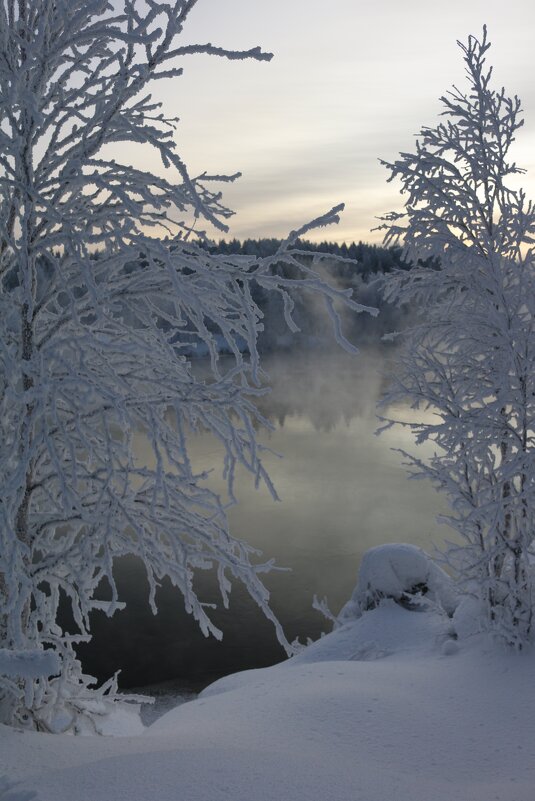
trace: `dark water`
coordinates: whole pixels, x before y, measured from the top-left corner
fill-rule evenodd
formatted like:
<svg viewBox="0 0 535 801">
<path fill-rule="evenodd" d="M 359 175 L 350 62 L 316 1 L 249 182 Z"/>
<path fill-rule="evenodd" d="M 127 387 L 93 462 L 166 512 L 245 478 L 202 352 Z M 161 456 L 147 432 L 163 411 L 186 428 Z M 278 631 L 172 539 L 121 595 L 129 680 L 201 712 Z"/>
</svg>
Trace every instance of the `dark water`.
<svg viewBox="0 0 535 801">
<path fill-rule="evenodd" d="M 266 461 L 282 502 L 274 502 L 266 488 L 255 490 L 251 476 L 241 472 L 237 486 L 238 505 L 230 511 L 230 524 L 233 535 L 244 539 L 292 571 L 269 574 L 264 579 L 272 594 L 272 607 L 283 624 L 288 638 L 316 638 L 330 626 L 311 606 L 313 595 L 326 596 L 333 611 L 337 612 L 352 592 L 363 551 L 384 542 L 410 542 L 431 550 L 433 541 L 438 545 L 447 531 L 434 522 L 442 503 L 427 482 L 407 480 L 401 457 L 392 448 L 412 448 L 410 434 L 401 428 L 375 437 L 377 423 L 375 406 L 384 384 L 378 371 L 385 369 L 384 357 L 368 350 L 358 356 L 310 354 L 279 357 L 266 362 L 274 392 L 261 400 L 262 411 L 276 426 L 275 433 L 261 438 L 285 458 L 267 455 Z M 164 583 L 157 595 L 159 614 L 153 617 L 147 605 L 147 583 L 140 563 L 126 558 L 118 564 L 117 579 L 121 597 L 128 607 L 110 620 L 97 612 L 93 618 L 94 641 L 80 651 L 86 671 L 103 679 L 120 667 L 123 688 L 173 680 L 180 687 L 199 689 L 218 676 L 241 669 L 270 665 L 285 658 L 271 627 L 240 587 L 234 586 L 229 610 L 216 610 L 212 616 L 225 635 L 222 643 L 203 637 L 192 620 L 184 613 L 180 594 Z M 221 452 L 206 434 L 193 441 L 193 457 L 197 467 L 218 465 Z M 217 588 L 204 576 L 202 583 L 203 600 L 218 602 Z M 218 477 L 212 484 L 223 493 L 225 483 Z M 395 410 L 408 419 L 410 410 Z"/>
</svg>

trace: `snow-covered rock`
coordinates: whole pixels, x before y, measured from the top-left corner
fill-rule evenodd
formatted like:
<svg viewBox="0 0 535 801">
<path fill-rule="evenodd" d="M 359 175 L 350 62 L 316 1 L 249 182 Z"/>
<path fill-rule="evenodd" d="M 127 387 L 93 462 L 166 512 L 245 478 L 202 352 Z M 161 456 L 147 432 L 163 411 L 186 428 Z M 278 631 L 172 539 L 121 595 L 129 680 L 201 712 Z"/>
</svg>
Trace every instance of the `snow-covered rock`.
<svg viewBox="0 0 535 801">
<path fill-rule="evenodd" d="M 407 544 L 386 544 L 369 549 L 364 555 L 360 567 L 357 584 L 351 598 L 341 611 L 337 620 L 341 623 L 357 618 L 366 611 L 374 608 L 382 599 L 389 598 L 408 603 L 424 598 L 442 608 L 448 615 L 452 615 L 458 603 L 458 595 L 451 579 L 431 558 L 424 550 L 416 546 Z"/>
</svg>

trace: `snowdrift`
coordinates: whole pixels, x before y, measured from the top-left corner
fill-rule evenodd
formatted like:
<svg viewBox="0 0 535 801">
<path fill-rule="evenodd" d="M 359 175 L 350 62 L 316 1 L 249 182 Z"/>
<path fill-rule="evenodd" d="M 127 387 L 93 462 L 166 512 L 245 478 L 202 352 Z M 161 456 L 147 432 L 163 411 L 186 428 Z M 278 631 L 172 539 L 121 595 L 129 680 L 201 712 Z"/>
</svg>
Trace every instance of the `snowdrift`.
<svg viewBox="0 0 535 801">
<path fill-rule="evenodd" d="M 154 723 L 142 736 L 104 737 L 76 737 L 23 733 L 0 727 L 0 774 L 18 784 L 0 798 L 12 800 L 33 792 L 37 801 L 298 801 L 532 801 L 535 796 L 535 695 L 533 691 L 534 653 L 506 654 L 481 634 L 456 640 L 451 617 L 436 604 L 405 606 L 385 596 L 375 606 L 349 620 L 292 659 L 271 668 L 234 674 L 208 687 L 197 700 L 177 707 Z"/>
</svg>

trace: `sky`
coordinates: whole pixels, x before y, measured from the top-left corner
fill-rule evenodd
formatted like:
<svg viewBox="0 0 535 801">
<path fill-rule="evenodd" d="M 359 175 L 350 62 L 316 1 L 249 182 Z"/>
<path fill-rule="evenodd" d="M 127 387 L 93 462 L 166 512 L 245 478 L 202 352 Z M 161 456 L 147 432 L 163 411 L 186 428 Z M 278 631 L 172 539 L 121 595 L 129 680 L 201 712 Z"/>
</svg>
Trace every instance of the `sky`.
<svg viewBox="0 0 535 801">
<path fill-rule="evenodd" d="M 311 234 L 310 239 L 380 242 L 381 232 L 371 232 L 378 215 L 401 206 L 399 187 L 386 181 L 388 174 L 377 159 L 393 160 L 399 151 L 414 149 L 415 135 L 421 126 L 435 123 L 440 108 L 439 99 L 454 83 L 463 86 L 463 61 L 455 41 L 480 32 L 486 22 L 492 44 L 489 61 L 494 65 L 495 84 L 521 96 L 526 120 L 514 150 L 515 160 L 529 172 L 521 181 L 530 196 L 535 198 L 535 3 L 531 0 L 449 0 L 443 4 L 432 0 L 268 0 L 199 0 L 184 31 L 184 41 L 210 43 L 243 50 L 258 45 L 275 55 L 271 62 L 226 61 L 215 57 L 191 56 L 183 61 L 184 76 L 159 85 L 157 92 L 167 111 L 182 119 L 176 134 L 178 151 L 192 174 L 243 172 L 238 183 L 223 186 L 225 201 L 236 213 L 230 222 L 229 237 L 283 236 L 342 201 L 346 206 L 340 225 Z"/>
</svg>

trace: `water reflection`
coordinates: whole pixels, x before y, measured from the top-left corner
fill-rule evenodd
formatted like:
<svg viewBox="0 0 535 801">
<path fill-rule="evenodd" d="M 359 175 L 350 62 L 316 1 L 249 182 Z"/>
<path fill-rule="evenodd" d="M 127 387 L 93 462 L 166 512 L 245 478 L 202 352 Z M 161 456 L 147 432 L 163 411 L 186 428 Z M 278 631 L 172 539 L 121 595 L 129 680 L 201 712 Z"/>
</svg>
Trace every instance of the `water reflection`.
<svg viewBox="0 0 535 801">
<path fill-rule="evenodd" d="M 385 357 L 376 350 L 369 349 L 353 356 L 343 353 L 327 354 L 314 352 L 289 354 L 285 356 L 268 360 L 266 365 L 271 391 L 268 395 L 259 397 L 257 404 L 265 417 L 283 427 L 288 418 L 300 418 L 310 424 L 319 432 L 329 432 L 342 424 L 349 424 L 354 418 L 365 418 L 373 421 L 375 417 L 375 408 L 384 380 L 381 375 L 385 370 Z"/>
<path fill-rule="evenodd" d="M 335 612 L 350 596 L 362 553 L 371 546 L 392 541 L 410 542 L 430 549 L 432 541 L 440 542 L 445 532 L 433 520 L 440 510 L 438 497 L 426 482 L 407 480 L 400 455 L 391 448 L 413 448 L 408 431 L 401 429 L 375 437 L 375 406 L 382 389 L 386 358 L 371 350 L 355 356 L 312 353 L 279 357 L 265 363 L 274 390 L 257 401 L 263 415 L 275 425 L 273 433 L 262 432 L 261 441 L 273 451 L 284 454 L 283 459 L 268 451 L 264 459 L 282 502 L 274 502 L 265 486 L 255 490 L 252 477 L 243 470 L 237 472 L 236 493 L 239 503 L 229 513 L 232 534 L 244 539 L 292 571 L 266 575 L 266 583 L 272 593 L 272 607 L 283 623 L 288 637 L 318 637 L 327 624 L 311 607 L 313 594 L 326 595 Z M 229 611 L 216 609 L 213 620 L 225 631 L 223 643 L 205 639 L 182 609 L 181 596 L 165 582 L 156 594 L 160 612 L 153 618 L 146 603 L 147 589 L 141 566 L 134 560 L 122 559 L 117 572 L 120 593 L 128 608 L 110 620 L 95 614 L 93 643 L 80 651 L 88 671 L 103 678 L 122 666 L 123 687 L 177 678 L 187 687 L 200 687 L 216 676 L 236 670 L 270 664 L 284 657 L 270 626 L 240 587 L 234 587 Z M 222 453 L 211 437 L 201 434 L 192 439 L 192 457 L 196 468 L 208 468 L 221 463 Z M 200 575 L 196 583 L 206 603 L 220 602 L 211 574 Z M 210 477 L 213 488 L 224 495 L 225 483 L 217 472 Z"/>
</svg>

